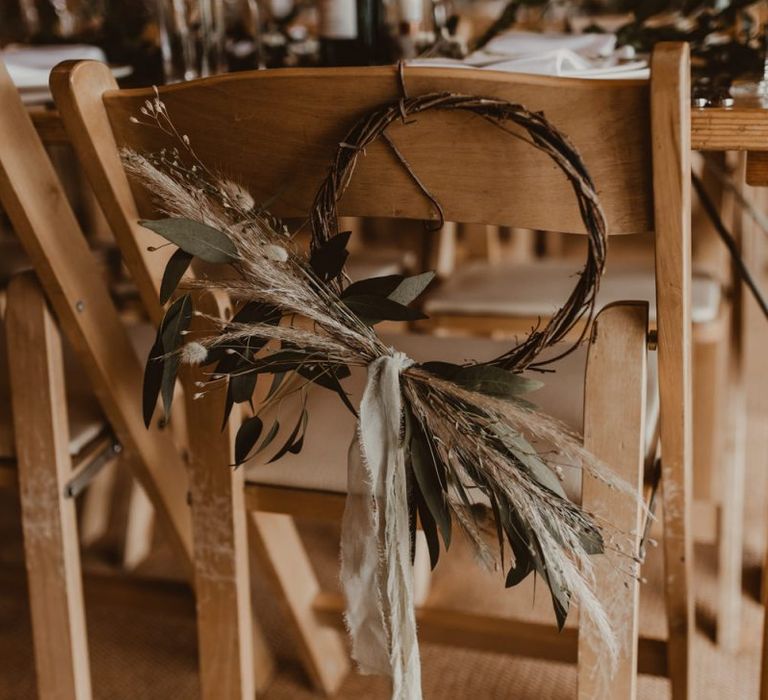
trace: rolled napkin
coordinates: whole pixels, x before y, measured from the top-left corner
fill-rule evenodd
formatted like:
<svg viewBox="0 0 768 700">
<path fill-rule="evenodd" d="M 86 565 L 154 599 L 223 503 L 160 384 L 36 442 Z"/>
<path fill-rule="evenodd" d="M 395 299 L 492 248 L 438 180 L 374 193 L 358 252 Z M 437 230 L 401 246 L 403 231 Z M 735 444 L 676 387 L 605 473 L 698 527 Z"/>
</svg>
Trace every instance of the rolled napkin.
<svg viewBox="0 0 768 700">
<path fill-rule="evenodd" d="M 351 640 L 352 656 L 362 673 L 392 676 L 392 700 L 421 700 L 420 663 L 414 609 L 414 592 L 404 446 L 401 431 L 403 412 L 399 374 L 413 363 L 404 353 L 394 352 L 369 364 L 367 382 L 360 406 L 357 433 L 350 448 L 348 466 L 348 494 L 342 523 L 341 546 L 341 578 L 346 600 L 345 620 Z"/>
</svg>

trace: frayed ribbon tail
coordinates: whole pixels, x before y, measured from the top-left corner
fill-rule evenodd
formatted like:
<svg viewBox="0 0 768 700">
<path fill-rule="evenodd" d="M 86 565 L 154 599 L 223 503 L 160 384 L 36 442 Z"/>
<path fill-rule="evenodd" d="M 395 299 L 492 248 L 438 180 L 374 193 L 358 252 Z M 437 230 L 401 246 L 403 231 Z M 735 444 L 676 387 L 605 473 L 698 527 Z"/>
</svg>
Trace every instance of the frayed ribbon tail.
<svg viewBox="0 0 768 700">
<path fill-rule="evenodd" d="M 402 353 L 396 352 L 375 360 L 369 365 L 367 382 L 360 406 L 357 434 L 350 447 L 348 465 L 348 495 L 342 524 L 341 547 L 341 577 L 347 605 L 345 620 L 351 640 L 352 656 L 362 673 L 392 676 L 392 700 L 421 700 L 421 675 L 413 599 L 413 572 L 410 555 L 410 534 L 404 448 L 401 438 L 402 400 L 399 374 L 413 363 Z"/>
</svg>

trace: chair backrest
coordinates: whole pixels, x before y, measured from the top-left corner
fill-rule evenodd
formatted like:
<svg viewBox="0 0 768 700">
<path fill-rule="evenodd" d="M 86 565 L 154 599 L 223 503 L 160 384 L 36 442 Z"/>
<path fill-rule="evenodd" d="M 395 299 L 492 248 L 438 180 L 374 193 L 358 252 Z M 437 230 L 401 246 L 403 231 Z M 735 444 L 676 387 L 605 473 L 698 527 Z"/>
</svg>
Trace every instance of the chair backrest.
<svg viewBox="0 0 768 700">
<path fill-rule="evenodd" d="M 247 187 L 258 201 L 271 201 L 270 210 L 281 217 L 305 216 L 337 148 L 350 127 L 362 114 L 401 97 L 401 85 L 395 67 L 262 71 L 228 75 L 159 88 L 177 131 L 188 136 L 201 161 Z M 612 233 L 644 232 L 654 228 L 651 94 L 665 88 L 667 70 L 654 70 L 651 81 L 591 81 L 454 69 L 413 68 L 404 69 L 404 83 L 410 95 L 442 91 L 504 98 L 545 114 L 575 144 L 595 181 Z M 408 123 L 392 125 L 387 133 L 418 176 L 443 205 L 447 220 L 571 232 L 584 232 L 577 204 L 565 176 L 545 154 L 472 115 L 431 111 Z M 159 282 L 165 258 L 144 251 L 155 238 L 135 225 L 139 210 L 120 166 L 117 148 L 130 148 L 143 153 L 169 146 L 169 136 L 158 129 L 134 122 L 146 100 L 155 98 L 153 89 L 119 90 L 105 65 L 89 62 L 61 64 L 52 74 L 51 87 L 71 137 L 118 238 L 134 238 L 121 244 L 148 304 Z M 338 209 L 342 215 L 435 219 L 437 214 L 383 141 L 368 148 Z M 685 58 L 680 56 L 666 58 L 667 67 Z"/>
</svg>

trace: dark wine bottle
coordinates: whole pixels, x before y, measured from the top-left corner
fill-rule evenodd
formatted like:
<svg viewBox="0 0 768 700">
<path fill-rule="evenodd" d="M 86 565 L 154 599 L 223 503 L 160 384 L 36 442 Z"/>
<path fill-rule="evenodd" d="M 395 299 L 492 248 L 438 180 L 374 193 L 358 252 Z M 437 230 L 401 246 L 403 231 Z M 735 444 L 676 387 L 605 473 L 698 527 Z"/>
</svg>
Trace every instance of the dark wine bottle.
<svg viewBox="0 0 768 700">
<path fill-rule="evenodd" d="M 383 38 L 381 0 L 319 0 L 319 34 L 321 45 L 321 59 L 324 66 L 335 66 L 373 65 L 387 60 L 383 50 Z"/>
</svg>

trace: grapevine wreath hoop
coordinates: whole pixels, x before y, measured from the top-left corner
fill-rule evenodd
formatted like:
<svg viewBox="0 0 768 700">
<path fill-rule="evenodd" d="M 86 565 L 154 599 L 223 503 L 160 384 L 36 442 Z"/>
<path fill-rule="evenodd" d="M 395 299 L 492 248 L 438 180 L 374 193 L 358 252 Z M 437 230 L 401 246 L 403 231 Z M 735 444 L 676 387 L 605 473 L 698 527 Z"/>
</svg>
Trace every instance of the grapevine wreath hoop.
<svg viewBox="0 0 768 700">
<path fill-rule="evenodd" d="M 347 503 L 342 526 L 342 580 L 347 602 L 346 618 L 354 657 L 363 672 L 392 675 L 394 698 L 420 698 L 420 667 L 414 617 L 411 566 L 418 519 L 424 531 L 433 567 L 438 561 L 441 537 L 447 549 L 454 524 L 468 537 L 481 561 L 506 570 L 506 586 L 514 586 L 533 572 L 548 584 L 558 624 L 561 628 L 574 597 L 615 659 L 619 652 L 608 614 L 594 595 L 591 556 L 610 548 L 631 562 L 623 571 L 631 577 L 637 560 L 626 536 L 569 501 L 559 480 L 563 465 L 576 467 L 636 500 L 637 495 L 583 448 L 580 438 L 533 406 L 527 394 L 541 384 L 522 374 L 523 370 L 541 369 L 578 347 L 564 342 L 576 324 L 592 318 L 606 254 L 606 223 L 592 179 L 576 148 L 544 115 L 503 99 L 440 92 L 409 97 L 399 68 L 403 98 L 371 111 L 352 126 L 339 146 L 309 214 L 312 235 L 308 254 L 299 248 L 289 231 L 241 187 L 210 170 L 197 156 L 187 137 L 177 131 L 160 96 L 147 101 L 135 123 L 161 128 L 176 144 L 156 154 L 122 153 L 127 170 L 150 188 L 166 218 L 141 223 L 179 247 L 168 263 L 162 283 L 162 302 L 171 302 L 147 362 L 144 389 L 145 420 L 149 422 L 160 394 L 168 416 L 179 362 L 211 366 L 198 392 L 202 397 L 211 385 L 227 382 L 226 421 L 234 404 L 252 401 L 259 378 L 269 377 L 258 410 L 239 427 L 235 447 L 237 465 L 261 453 L 275 459 L 301 451 L 308 423 L 307 390 L 313 384 L 336 393 L 357 418 L 349 454 Z M 350 283 L 344 272 L 349 232 L 339 232 L 337 206 L 368 146 L 381 137 L 443 220 L 443 209 L 386 133 L 390 124 L 437 110 L 464 112 L 546 153 L 565 174 L 576 197 L 589 242 L 585 265 L 566 301 L 553 317 L 504 354 L 486 363 L 415 362 L 380 339 L 373 329 L 378 321 L 423 319 L 421 312 L 409 306 L 430 283 L 433 274 L 377 277 Z M 208 318 L 210 331 L 189 331 L 196 294 L 209 289 L 225 289 L 238 309 L 231 319 Z M 195 294 L 176 292 L 193 257 L 231 268 L 227 276 L 184 281 Z M 299 417 L 286 439 L 277 420 L 267 429 L 264 413 L 290 399 L 299 401 Z M 359 408 L 352 404 L 342 382 L 355 366 L 367 368 L 367 382 Z M 542 351 L 566 344 L 556 357 L 540 358 Z"/>
</svg>

